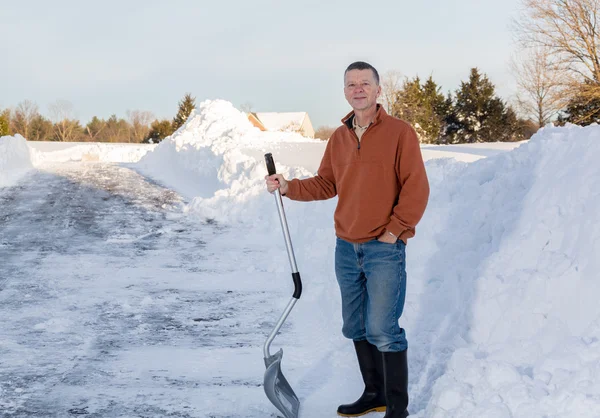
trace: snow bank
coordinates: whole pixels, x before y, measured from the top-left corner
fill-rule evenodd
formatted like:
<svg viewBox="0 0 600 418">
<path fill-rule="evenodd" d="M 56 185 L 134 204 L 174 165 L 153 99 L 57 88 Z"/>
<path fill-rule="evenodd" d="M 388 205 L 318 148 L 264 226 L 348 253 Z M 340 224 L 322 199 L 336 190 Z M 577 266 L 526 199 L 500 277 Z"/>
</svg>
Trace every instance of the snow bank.
<svg viewBox="0 0 600 418">
<path fill-rule="evenodd" d="M 472 162 L 484 158 L 496 155 L 514 149 L 527 141 L 519 142 L 507 142 L 485 143 L 464 144 L 446 145 L 437 145 L 425 144 L 421 146 L 422 155 L 425 161 L 432 159 L 447 158 L 451 158 L 466 162 Z"/>
<path fill-rule="evenodd" d="M 147 144 L 82 143 L 62 142 L 34 142 L 27 142 L 31 150 L 33 165 L 37 165 L 49 162 L 90 161 L 102 162 L 133 163 L 137 162 L 148 152 L 155 148 L 157 145 Z"/>
<path fill-rule="evenodd" d="M 598 417 L 600 412 L 600 305 L 597 301 L 600 290 L 598 275 L 600 268 L 600 227 L 595 219 L 600 203 L 600 166 L 595 159 L 600 153 L 600 126 L 582 128 L 571 126 L 564 128 L 545 128 L 517 150 L 468 165 L 431 162 L 428 166 L 433 191 L 431 202 L 420 229 L 421 235 L 412 248 L 413 280 L 418 280 L 421 290 L 410 317 L 414 344 L 413 371 L 420 379 L 413 384 L 425 417 Z"/>
<path fill-rule="evenodd" d="M 6 187 L 14 184 L 25 174 L 32 168 L 32 164 L 29 149 L 26 141 L 21 135 L 17 134 L 16 136 L 6 136 L 0 137 L 0 187 Z"/>
<path fill-rule="evenodd" d="M 256 207 L 250 208 L 258 196 L 264 196 L 263 178 L 266 173 L 264 162 L 253 157 L 243 150 L 265 151 L 282 144 L 319 144 L 321 141 L 303 137 L 297 133 L 271 132 L 262 132 L 251 124 L 244 113 L 235 109 L 231 103 L 221 100 L 203 102 L 189 117 L 187 122 L 175 133 L 161 142 L 154 151 L 147 154 L 136 166 L 142 172 L 160 180 L 164 184 L 174 188 L 193 201 L 190 206 L 191 210 L 224 222 L 240 221 L 244 218 L 256 214 Z M 299 176 L 311 174 L 304 168 L 294 168 L 289 172 Z M 280 166 L 278 170 L 287 170 L 287 167 Z"/>
<path fill-rule="evenodd" d="M 407 330 L 409 345 L 411 416 L 432 418 L 441 417 L 597 417 L 600 410 L 600 286 L 597 275 L 600 270 L 600 228 L 596 219 L 600 201 L 600 166 L 595 159 L 600 153 L 600 127 L 545 128 L 520 147 L 469 163 L 448 159 L 431 159 L 426 165 L 432 189 L 428 209 L 408 247 L 408 297 L 402 324 Z M 315 141 L 293 135 L 261 132 L 248 124 L 243 114 L 224 101 L 205 102 L 183 127 L 141 160 L 137 167 L 192 197 L 187 210 L 228 224 L 238 240 L 249 243 L 262 258 L 246 272 L 256 284 L 266 280 L 273 292 L 291 291 L 291 281 L 286 280 L 289 268 L 273 197 L 265 192 L 263 176 L 267 173 L 261 155 L 266 151 L 274 154 L 280 172 L 289 177 L 309 176 L 316 170 L 293 165 L 295 150 L 313 147 L 313 160 L 320 160 Z M 333 269 L 334 234 L 332 216 L 336 200 L 307 203 L 284 201 L 299 268 L 304 278 L 304 293 L 293 314 L 295 340 L 302 341 L 286 361 L 286 374 L 302 399 L 305 416 L 318 416 L 341 400 L 350 400 L 349 392 L 360 394 L 361 387 L 351 345 L 341 337 L 340 300 Z"/>
</svg>

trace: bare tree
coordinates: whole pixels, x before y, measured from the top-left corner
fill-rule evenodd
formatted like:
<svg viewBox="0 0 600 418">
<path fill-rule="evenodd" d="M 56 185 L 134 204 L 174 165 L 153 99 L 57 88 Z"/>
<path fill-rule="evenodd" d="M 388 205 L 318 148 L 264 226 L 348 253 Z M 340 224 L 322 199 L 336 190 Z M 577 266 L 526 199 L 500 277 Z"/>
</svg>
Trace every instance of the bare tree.
<svg viewBox="0 0 600 418">
<path fill-rule="evenodd" d="M 403 77 L 399 71 L 395 70 L 388 71 L 382 76 L 381 81 L 382 92 L 379 100 L 386 110 L 390 115 L 396 101 L 398 91 L 401 89 Z"/>
<path fill-rule="evenodd" d="M 519 90 L 516 96 L 516 105 L 524 116 L 530 117 L 537 123 L 538 127 L 542 127 L 551 121 L 566 104 L 563 88 L 565 82 L 561 72 L 553 61 L 552 55 L 546 47 L 537 47 L 525 50 L 518 56 L 511 59 L 510 66 L 517 83 Z"/>
<path fill-rule="evenodd" d="M 77 136 L 79 128 L 79 122 L 74 119 L 73 114 L 73 105 L 69 101 L 63 100 L 57 100 L 56 102 L 52 103 L 48 106 L 52 122 L 54 123 L 54 130 L 57 140 L 62 141 L 73 141 Z"/>
<path fill-rule="evenodd" d="M 150 124 L 156 118 L 152 113 L 148 111 L 132 110 L 133 111 L 128 110 L 126 113 L 128 118 L 131 125 L 131 130 L 132 136 L 135 142 L 141 143 L 147 135 L 150 129 Z"/>
<path fill-rule="evenodd" d="M 15 132 L 20 134 L 28 140 L 30 136 L 31 124 L 35 117 L 39 115 L 38 105 L 29 100 L 24 100 L 18 104 L 16 109 L 14 113 L 13 125 Z"/>
<path fill-rule="evenodd" d="M 564 71 L 565 94 L 587 97 L 590 101 L 600 97 L 600 54 L 598 48 L 600 44 L 600 0 L 523 0 L 524 11 L 520 18 L 514 22 L 517 38 L 525 47 L 539 47 L 546 48 L 554 63 L 557 70 Z"/>
<path fill-rule="evenodd" d="M 325 141 L 329 139 L 333 133 L 337 128 L 336 127 L 326 126 L 321 126 L 315 131 L 315 135 L 314 135 L 316 139 L 320 139 Z"/>
<path fill-rule="evenodd" d="M 243 112 L 248 113 L 252 113 L 253 105 L 251 102 L 245 102 L 240 105 L 240 110 Z"/>
</svg>

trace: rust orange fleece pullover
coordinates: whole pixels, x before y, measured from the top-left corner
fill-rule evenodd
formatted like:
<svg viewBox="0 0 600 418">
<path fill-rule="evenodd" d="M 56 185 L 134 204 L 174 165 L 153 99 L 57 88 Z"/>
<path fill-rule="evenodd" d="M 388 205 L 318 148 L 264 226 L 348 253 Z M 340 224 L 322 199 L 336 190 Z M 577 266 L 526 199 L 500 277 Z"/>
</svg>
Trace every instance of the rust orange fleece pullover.
<svg viewBox="0 0 600 418">
<path fill-rule="evenodd" d="M 423 215 L 429 196 L 429 185 L 416 133 L 408 123 L 388 115 L 379 104 L 375 119 L 359 140 L 352 128 L 353 111 L 342 120 L 343 125 L 336 130 L 329 140 L 316 176 L 305 179 L 294 179 L 289 181 L 286 197 L 300 201 L 324 200 L 338 195 L 338 201 L 334 216 L 336 235 L 345 240 L 356 243 L 365 242 L 376 238 L 386 230 L 391 232 L 405 242 L 415 235 L 415 227 Z"/>
</svg>

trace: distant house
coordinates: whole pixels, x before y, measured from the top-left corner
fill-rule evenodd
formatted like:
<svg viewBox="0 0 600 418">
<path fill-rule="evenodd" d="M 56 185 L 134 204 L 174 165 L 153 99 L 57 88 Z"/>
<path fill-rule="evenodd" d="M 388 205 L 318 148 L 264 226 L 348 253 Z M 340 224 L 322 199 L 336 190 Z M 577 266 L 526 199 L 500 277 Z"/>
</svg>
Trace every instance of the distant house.
<svg viewBox="0 0 600 418">
<path fill-rule="evenodd" d="M 263 131 L 271 131 L 298 132 L 306 137 L 314 138 L 315 132 L 307 112 L 253 112 L 248 114 L 248 119 L 253 125 Z"/>
</svg>

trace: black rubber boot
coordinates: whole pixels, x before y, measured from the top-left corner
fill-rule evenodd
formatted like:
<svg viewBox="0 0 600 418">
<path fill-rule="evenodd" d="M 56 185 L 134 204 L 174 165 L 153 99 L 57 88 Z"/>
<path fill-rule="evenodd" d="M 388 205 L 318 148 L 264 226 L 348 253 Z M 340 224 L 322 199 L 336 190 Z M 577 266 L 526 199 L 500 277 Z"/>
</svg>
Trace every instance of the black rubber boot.
<svg viewBox="0 0 600 418">
<path fill-rule="evenodd" d="M 407 350 L 400 352 L 383 352 L 383 363 L 385 383 L 385 393 L 387 408 L 385 418 L 405 418 L 409 416 L 407 409 L 409 400 L 408 395 L 408 377 Z"/>
<path fill-rule="evenodd" d="M 386 409 L 386 404 L 384 386 L 383 363 L 382 356 L 377 347 L 371 344 L 367 341 L 355 341 L 354 344 L 360 369 L 365 386 L 364 392 L 356 402 L 339 406 L 337 412 L 339 416 L 360 416 L 372 412 L 384 412 Z"/>
</svg>

